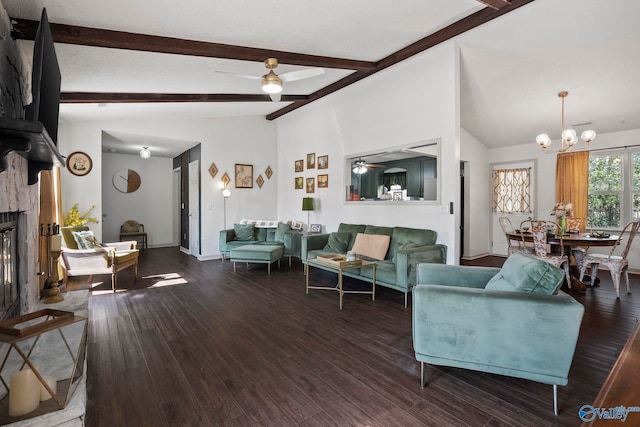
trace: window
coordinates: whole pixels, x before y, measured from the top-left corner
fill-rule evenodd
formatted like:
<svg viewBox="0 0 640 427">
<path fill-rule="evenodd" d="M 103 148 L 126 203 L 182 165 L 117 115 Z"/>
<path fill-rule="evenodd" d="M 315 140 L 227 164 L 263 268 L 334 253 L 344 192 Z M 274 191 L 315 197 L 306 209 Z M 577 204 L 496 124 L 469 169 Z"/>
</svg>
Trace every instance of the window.
<svg viewBox="0 0 640 427">
<path fill-rule="evenodd" d="M 593 227 L 619 229 L 632 220 L 640 218 L 640 152 L 612 152 L 601 154 L 591 154 L 589 164 L 588 219 Z"/>
<path fill-rule="evenodd" d="M 497 213 L 531 213 L 531 190 L 530 186 L 531 178 L 531 168 L 517 168 L 515 169 L 497 169 L 493 170 L 493 211 Z"/>
</svg>

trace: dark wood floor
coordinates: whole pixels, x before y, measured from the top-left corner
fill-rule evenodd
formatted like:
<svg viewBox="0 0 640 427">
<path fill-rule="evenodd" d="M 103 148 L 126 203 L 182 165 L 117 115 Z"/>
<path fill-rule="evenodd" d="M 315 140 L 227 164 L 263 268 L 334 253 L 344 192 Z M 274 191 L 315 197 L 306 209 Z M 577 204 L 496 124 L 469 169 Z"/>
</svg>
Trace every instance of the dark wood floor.
<svg viewBox="0 0 640 427">
<path fill-rule="evenodd" d="M 291 269 L 286 262 L 269 276 L 264 265 L 248 269 L 240 264 L 235 275 L 230 262 L 196 260 L 174 248 L 144 250 L 141 254 L 140 277 L 136 284 L 128 272 L 121 273 L 119 286 L 129 288 L 113 294 L 107 277 L 102 284 L 94 278 L 90 307 L 90 326 L 88 350 L 88 398 L 86 424 L 90 427 L 103 426 L 394 426 L 512 426 L 579 425 L 578 408 L 593 401 L 640 315 L 640 279 L 632 275 L 635 293 L 616 300 L 607 271 L 601 273 L 602 285 L 574 296 L 587 307 L 568 386 L 559 388 L 559 417 L 553 417 L 551 386 L 523 380 L 452 368 L 428 367 L 429 385 L 421 390 L 419 382 L 419 364 L 413 356 L 411 332 L 411 308 L 404 309 L 402 293 L 379 287 L 375 302 L 367 295 L 347 295 L 343 312 L 339 310 L 337 292 L 317 291 L 305 296 L 301 263 L 295 260 Z M 312 280 L 328 284 L 336 280 L 330 273 L 312 270 Z M 501 265 L 501 258 L 488 258 L 472 264 Z"/>
</svg>

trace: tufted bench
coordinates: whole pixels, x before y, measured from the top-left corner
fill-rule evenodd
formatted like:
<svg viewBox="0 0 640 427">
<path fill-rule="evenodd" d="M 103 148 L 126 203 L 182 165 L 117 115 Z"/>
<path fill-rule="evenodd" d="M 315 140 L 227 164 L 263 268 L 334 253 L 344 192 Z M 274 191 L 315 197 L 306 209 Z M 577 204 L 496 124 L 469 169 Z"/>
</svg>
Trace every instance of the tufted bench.
<svg viewBox="0 0 640 427">
<path fill-rule="evenodd" d="M 278 261 L 278 267 L 280 267 L 280 260 L 283 255 L 284 251 L 283 245 L 250 244 L 238 247 L 231 250 L 230 260 L 234 263 L 234 271 L 235 273 L 236 262 L 257 263 L 263 263 L 268 265 L 268 275 L 271 271 L 271 264 L 276 261 Z"/>
</svg>

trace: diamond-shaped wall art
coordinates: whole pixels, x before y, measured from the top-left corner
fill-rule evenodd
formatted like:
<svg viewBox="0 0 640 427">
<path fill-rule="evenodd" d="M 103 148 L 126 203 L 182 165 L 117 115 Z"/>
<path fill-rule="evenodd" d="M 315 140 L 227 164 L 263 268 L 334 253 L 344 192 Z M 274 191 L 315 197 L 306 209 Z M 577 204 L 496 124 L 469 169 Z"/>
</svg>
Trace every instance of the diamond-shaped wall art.
<svg viewBox="0 0 640 427">
<path fill-rule="evenodd" d="M 218 168 L 216 167 L 215 163 L 212 163 L 209 169 L 209 172 L 214 180 L 218 172 Z"/>
<path fill-rule="evenodd" d="M 265 171 L 265 175 L 266 175 L 269 180 L 273 174 L 273 172 L 270 166 L 268 166 Z"/>
<path fill-rule="evenodd" d="M 259 188 L 261 188 L 262 187 L 264 183 L 264 180 L 262 176 L 263 175 L 259 175 L 257 179 L 256 178 L 256 182 Z"/>
</svg>

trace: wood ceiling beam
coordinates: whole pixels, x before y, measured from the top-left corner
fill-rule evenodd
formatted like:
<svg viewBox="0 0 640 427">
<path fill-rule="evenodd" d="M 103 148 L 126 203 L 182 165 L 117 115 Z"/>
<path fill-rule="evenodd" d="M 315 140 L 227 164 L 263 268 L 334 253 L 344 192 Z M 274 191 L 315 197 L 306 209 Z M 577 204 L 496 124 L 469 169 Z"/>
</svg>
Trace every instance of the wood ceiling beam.
<svg viewBox="0 0 640 427">
<path fill-rule="evenodd" d="M 476 0 L 479 2 L 495 10 L 499 10 L 511 4 L 511 0 Z"/>
<path fill-rule="evenodd" d="M 55 43 L 60 43 L 109 48 L 135 50 L 149 52 L 240 60 L 261 62 L 270 57 L 276 57 L 279 63 L 304 66 L 356 70 L 369 70 L 375 67 L 375 62 L 312 55 L 258 48 L 238 46 L 150 35 L 51 23 L 51 29 Z M 17 39 L 34 40 L 38 25 L 38 21 L 15 18 L 10 18 L 13 22 L 12 38 Z"/>
<path fill-rule="evenodd" d="M 184 94 L 142 93 L 109 93 L 87 92 L 62 92 L 60 100 L 61 103 L 153 103 L 176 102 L 272 102 L 269 95 L 264 94 Z M 282 95 L 281 102 L 303 101 L 309 98 L 307 95 Z"/>
<path fill-rule="evenodd" d="M 500 9 L 495 9 L 488 7 L 459 20 L 452 24 L 378 61 L 374 69 L 367 71 L 358 71 L 334 83 L 311 94 L 307 100 L 298 101 L 266 116 L 267 120 L 273 120 L 316 100 L 374 74 L 450 39 L 521 7 L 536 0 L 511 0 L 510 4 Z"/>
</svg>

